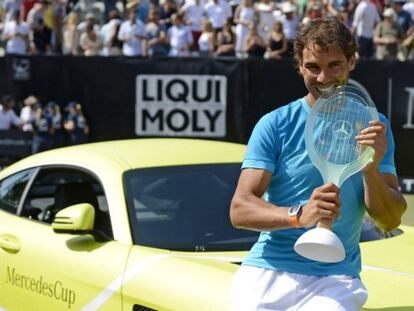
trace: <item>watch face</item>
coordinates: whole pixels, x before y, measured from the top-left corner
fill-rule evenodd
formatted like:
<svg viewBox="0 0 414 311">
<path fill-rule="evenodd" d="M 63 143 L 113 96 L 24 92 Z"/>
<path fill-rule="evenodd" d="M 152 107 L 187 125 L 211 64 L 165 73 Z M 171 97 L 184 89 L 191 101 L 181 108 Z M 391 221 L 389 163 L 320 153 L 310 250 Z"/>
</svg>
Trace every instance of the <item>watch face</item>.
<svg viewBox="0 0 414 311">
<path fill-rule="evenodd" d="M 290 207 L 288 213 L 289 216 L 297 216 L 300 211 L 302 206 L 300 205 L 297 205 Z"/>
</svg>

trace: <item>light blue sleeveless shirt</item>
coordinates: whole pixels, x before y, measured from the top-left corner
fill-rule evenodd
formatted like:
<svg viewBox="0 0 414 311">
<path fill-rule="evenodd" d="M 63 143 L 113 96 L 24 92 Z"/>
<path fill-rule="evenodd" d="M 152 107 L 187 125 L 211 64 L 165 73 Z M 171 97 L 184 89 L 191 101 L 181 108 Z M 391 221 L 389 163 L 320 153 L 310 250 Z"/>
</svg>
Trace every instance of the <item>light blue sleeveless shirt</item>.
<svg viewBox="0 0 414 311">
<path fill-rule="evenodd" d="M 307 155 L 304 136 L 306 119 L 310 109 L 304 97 L 285 106 L 279 108 L 263 116 L 255 127 L 249 140 L 242 168 L 254 168 L 267 170 L 272 173 L 271 181 L 265 196 L 266 200 L 278 206 L 288 206 L 307 203 L 314 189 L 323 184 L 322 177 Z M 359 245 L 359 241 L 362 221 L 365 213 L 364 194 L 362 173 L 357 173 L 347 179 L 341 186 L 340 198 L 342 203 L 340 218 L 334 222 L 333 230 L 343 242 L 346 252 L 346 257 L 344 261 L 337 263 L 322 263 L 306 259 L 297 254 L 293 248 L 295 242 L 308 228 L 294 228 L 263 232 L 242 264 L 287 272 L 321 276 L 343 274 L 358 277 L 361 269 L 361 259 Z M 388 148 L 379 169 L 381 173 L 390 173 L 396 175 L 396 171 L 393 157 L 394 153 L 394 141 L 388 120 L 380 113 L 380 120 L 386 123 L 387 128 Z"/>
</svg>

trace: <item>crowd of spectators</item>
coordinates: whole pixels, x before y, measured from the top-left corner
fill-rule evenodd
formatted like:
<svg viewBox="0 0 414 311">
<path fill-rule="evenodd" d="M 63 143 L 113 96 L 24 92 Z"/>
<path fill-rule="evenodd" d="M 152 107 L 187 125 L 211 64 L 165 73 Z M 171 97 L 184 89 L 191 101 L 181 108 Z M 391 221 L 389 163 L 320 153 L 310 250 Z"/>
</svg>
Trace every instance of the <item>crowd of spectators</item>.
<svg viewBox="0 0 414 311">
<path fill-rule="evenodd" d="M 9 95 L 5 95 L 1 98 L 0 109 L 0 131 L 20 130 L 31 134 L 32 138 L 32 153 L 35 153 L 66 145 L 74 145 L 87 142 L 89 133 L 89 127 L 82 111 L 81 104 L 74 101 L 69 102 L 62 113 L 59 105 L 52 101 L 42 103 L 33 95 L 28 96 L 24 101 L 24 105 L 19 109 L 13 96 Z"/>
<path fill-rule="evenodd" d="M 414 0 L 153 0 L 130 0 L 126 1 L 106 0 L 101 1 L 83 0 L 0 0 L 2 10 L 0 28 L 5 53 L 16 54 L 62 54 L 66 55 L 105 56 L 120 55 L 145 57 L 166 56 L 180 57 L 191 56 L 207 57 L 222 56 L 281 58 L 291 56 L 293 40 L 300 24 L 321 16 L 336 16 L 354 32 L 359 44 L 358 54 L 360 58 L 397 59 L 414 59 Z"/>
</svg>

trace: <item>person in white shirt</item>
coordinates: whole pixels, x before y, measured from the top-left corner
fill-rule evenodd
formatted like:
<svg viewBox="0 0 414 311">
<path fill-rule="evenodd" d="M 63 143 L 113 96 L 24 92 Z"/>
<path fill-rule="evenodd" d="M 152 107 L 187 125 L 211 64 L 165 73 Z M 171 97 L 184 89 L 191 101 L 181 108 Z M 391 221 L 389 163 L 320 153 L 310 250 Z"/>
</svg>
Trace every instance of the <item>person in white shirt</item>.
<svg viewBox="0 0 414 311">
<path fill-rule="evenodd" d="M 275 6 L 275 2 L 270 0 L 261 0 L 254 3 L 254 8 L 257 13 L 258 13 L 259 19 L 258 31 L 263 40 L 267 40 L 269 36 L 272 31 L 275 21 L 273 14 L 273 12 L 276 8 Z"/>
<path fill-rule="evenodd" d="M 236 45 L 235 47 L 236 53 L 239 57 L 243 57 L 245 52 L 244 47 L 245 43 L 245 39 L 249 31 L 249 27 L 254 23 L 255 16 L 255 12 L 253 8 L 253 0 L 242 0 L 240 5 L 236 8 L 234 16 L 234 22 L 236 25 L 235 34 L 236 32 Z"/>
<path fill-rule="evenodd" d="M 0 130 L 8 130 L 12 128 L 12 126 L 19 127 L 20 125 L 20 120 L 18 116 L 16 114 L 13 109 L 15 105 L 15 101 L 13 97 L 9 95 L 5 95 L 2 99 L 2 104 L 0 108 Z"/>
<path fill-rule="evenodd" d="M 27 53 L 29 48 L 29 42 L 30 28 L 28 24 L 20 19 L 20 12 L 15 10 L 14 14 L 13 19 L 5 24 L 2 36 L 2 40 L 7 41 L 6 46 L 6 54 L 14 54 L 23 55 Z"/>
<path fill-rule="evenodd" d="M 352 26 L 352 32 L 356 35 L 358 42 L 358 54 L 359 58 L 371 58 L 374 54 L 374 45 L 373 41 L 374 31 L 376 24 L 380 22 L 381 20 L 376 7 L 370 0 L 362 0 L 357 6 L 354 13 L 354 18 Z"/>
<path fill-rule="evenodd" d="M 192 35 L 190 30 L 184 23 L 183 16 L 180 14 L 173 14 L 171 18 L 172 20 L 173 26 L 168 29 L 167 35 L 169 40 L 170 45 L 170 49 L 169 56 L 180 57 L 190 56 L 190 49 L 192 45 L 193 41 Z"/>
<path fill-rule="evenodd" d="M 33 132 L 33 123 L 35 119 L 36 115 L 36 112 L 38 104 L 38 100 L 35 96 L 31 95 L 24 100 L 24 102 L 25 106 L 21 109 L 20 114 L 20 121 L 22 129 L 22 131 L 27 132 Z"/>
<path fill-rule="evenodd" d="M 136 15 L 136 7 L 130 7 L 128 13 L 128 20 L 122 23 L 118 35 L 118 39 L 123 42 L 122 53 L 126 56 L 139 56 L 143 55 L 143 40 L 145 40 L 145 27 L 141 21 L 137 20 Z"/>
<path fill-rule="evenodd" d="M 230 5 L 224 0 L 211 0 L 206 4 L 204 8 L 206 16 L 211 22 L 215 31 L 216 34 L 220 31 L 222 30 L 224 24 L 227 19 L 232 17 L 232 13 Z"/>
<path fill-rule="evenodd" d="M 90 23 L 86 26 L 86 30 L 80 37 L 80 46 L 85 56 L 94 56 L 99 55 L 101 49 L 103 45 L 100 36 L 94 30 L 94 23 Z"/>
<path fill-rule="evenodd" d="M 95 24 L 94 25 L 94 30 L 97 34 L 98 33 L 100 32 L 100 26 L 97 21 L 93 13 L 87 13 L 84 18 L 84 19 L 79 22 L 76 27 L 79 33 L 79 36 L 81 36 L 86 30 L 87 25 L 91 23 Z"/>
<path fill-rule="evenodd" d="M 414 23 L 414 0 L 412 0 L 410 1 L 405 3 L 402 8 L 404 10 L 411 14 L 411 18 Z"/>
<path fill-rule="evenodd" d="M 80 50 L 79 43 L 80 32 L 77 28 L 79 20 L 79 14 L 73 11 L 68 14 L 66 19 L 64 28 L 63 29 L 63 44 L 62 49 L 64 55 L 78 55 Z"/>
<path fill-rule="evenodd" d="M 109 21 L 102 26 L 100 33 L 104 46 L 102 50 L 102 56 L 118 55 L 122 54 L 121 53 L 121 49 L 118 45 L 119 40 L 117 39 L 119 29 L 122 22 L 120 18 L 119 14 L 117 10 L 111 10 L 108 15 Z"/>
<path fill-rule="evenodd" d="M 213 55 L 215 46 L 214 47 L 215 42 L 214 37 L 214 30 L 211 23 L 208 19 L 204 18 L 202 22 L 202 31 L 201 36 L 200 36 L 198 41 L 199 51 L 199 56 L 202 57 L 209 57 Z"/>
<path fill-rule="evenodd" d="M 183 6 L 180 11 L 180 13 L 184 14 L 185 23 L 189 26 L 193 36 L 194 48 L 198 50 L 198 40 L 201 34 L 202 30 L 202 21 L 204 14 L 204 7 L 200 0 L 196 0 L 192 1 L 187 1 Z"/>
</svg>

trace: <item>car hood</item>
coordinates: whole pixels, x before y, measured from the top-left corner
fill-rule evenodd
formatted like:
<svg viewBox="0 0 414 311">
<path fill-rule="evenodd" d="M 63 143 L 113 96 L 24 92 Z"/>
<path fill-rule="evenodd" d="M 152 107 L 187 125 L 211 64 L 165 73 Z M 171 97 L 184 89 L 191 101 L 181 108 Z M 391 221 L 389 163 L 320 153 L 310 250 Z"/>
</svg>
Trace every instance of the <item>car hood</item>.
<svg viewBox="0 0 414 311">
<path fill-rule="evenodd" d="M 369 297 L 364 310 L 388 310 L 403 311 L 414 310 L 414 227 L 402 226 L 403 234 L 387 239 L 361 243 L 362 260 L 363 264 L 361 278 L 368 290 Z"/>
<path fill-rule="evenodd" d="M 144 247 L 134 247 L 130 253 L 128 266 L 125 272 L 127 280 L 123 287 L 123 293 L 125 300 L 128 304 L 140 306 L 158 310 L 170 310 L 172 305 L 174 310 L 204 311 L 211 310 L 228 310 L 230 302 L 230 289 L 233 276 L 247 252 L 216 252 L 212 253 L 202 252 L 188 252 L 168 251 Z M 140 293 L 139 298 L 135 293 Z"/>
</svg>

